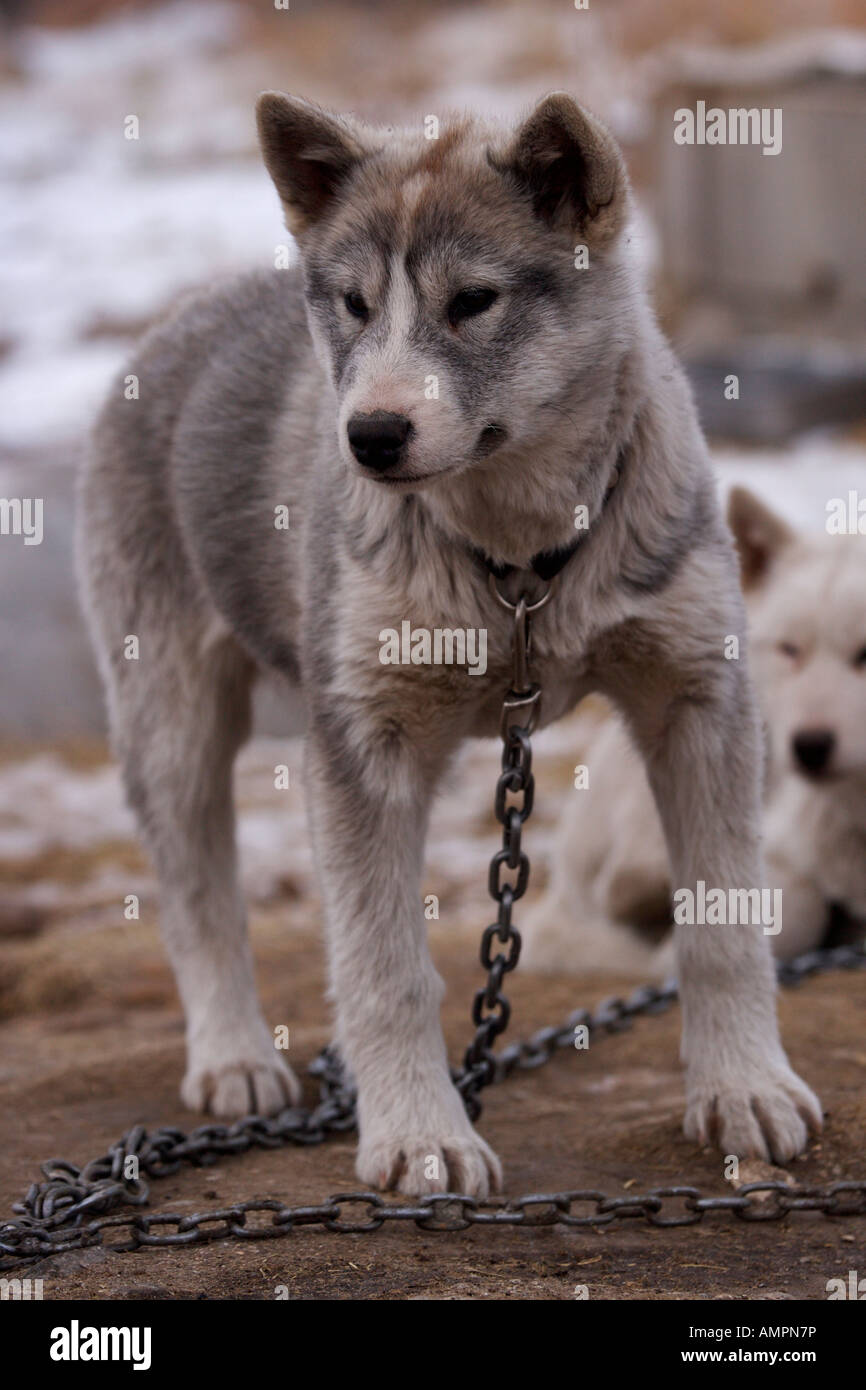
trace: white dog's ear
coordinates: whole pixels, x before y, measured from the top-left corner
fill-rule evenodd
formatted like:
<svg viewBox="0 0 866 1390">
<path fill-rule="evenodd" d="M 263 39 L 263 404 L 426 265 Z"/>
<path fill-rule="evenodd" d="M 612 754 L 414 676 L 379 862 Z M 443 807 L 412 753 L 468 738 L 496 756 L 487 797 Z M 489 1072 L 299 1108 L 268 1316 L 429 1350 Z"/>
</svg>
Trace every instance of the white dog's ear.
<svg viewBox="0 0 866 1390">
<path fill-rule="evenodd" d="M 747 590 L 760 584 L 768 575 L 780 552 L 795 539 L 796 533 L 788 524 L 747 489 L 734 486 L 729 497 L 727 518 L 739 552 L 742 588 Z"/>
<path fill-rule="evenodd" d="M 359 130 L 343 118 L 333 115 L 304 100 L 266 91 L 259 97 L 256 108 L 259 141 L 265 164 L 281 198 L 289 230 L 298 235 L 324 215 L 344 181 L 368 151 L 363 144 Z"/>
<path fill-rule="evenodd" d="M 606 128 L 565 93 L 554 93 L 543 99 L 516 132 L 503 157 L 490 159 L 494 166 L 514 176 L 519 186 L 531 195 L 536 215 L 546 221 L 579 232 L 588 243 L 600 248 L 610 243 L 624 227 L 628 211 L 629 183 L 624 161 L 616 141 Z"/>
</svg>

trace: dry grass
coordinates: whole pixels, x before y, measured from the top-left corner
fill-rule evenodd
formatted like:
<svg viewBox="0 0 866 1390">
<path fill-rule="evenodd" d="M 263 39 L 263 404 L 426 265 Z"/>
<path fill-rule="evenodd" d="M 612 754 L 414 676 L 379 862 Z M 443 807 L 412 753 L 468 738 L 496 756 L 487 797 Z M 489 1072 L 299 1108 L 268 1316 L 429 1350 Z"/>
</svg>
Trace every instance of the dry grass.
<svg viewBox="0 0 866 1390">
<path fill-rule="evenodd" d="M 149 867 L 144 856 L 134 843 L 124 839 L 106 842 L 90 848 L 56 846 L 25 858 L 0 859 L 0 885 L 20 887 L 49 881 L 78 885 L 91 882 L 101 868 L 108 867 L 136 874 L 146 872 Z"/>
<path fill-rule="evenodd" d="M 54 740 L 50 746 L 51 752 L 71 771 L 85 771 L 95 769 L 112 762 L 112 755 L 105 740 L 96 736 L 82 735 Z M 0 739 L 0 766 L 25 761 L 44 752 L 46 745 L 44 739 L 6 738 Z"/>
</svg>

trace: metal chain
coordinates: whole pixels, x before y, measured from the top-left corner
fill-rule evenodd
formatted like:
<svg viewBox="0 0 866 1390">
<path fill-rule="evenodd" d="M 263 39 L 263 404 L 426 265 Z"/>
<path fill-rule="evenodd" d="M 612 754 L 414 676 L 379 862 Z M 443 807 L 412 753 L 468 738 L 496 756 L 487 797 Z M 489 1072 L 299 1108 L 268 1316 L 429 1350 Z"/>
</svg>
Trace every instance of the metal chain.
<svg viewBox="0 0 866 1390">
<path fill-rule="evenodd" d="M 697 1224 L 709 1212 L 726 1212 L 743 1220 L 775 1221 L 795 1210 L 813 1210 L 828 1216 L 866 1216 L 866 1181 L 838 1181 L 823 1187 L 790 1187 L 780 1182 L 748 1184 L 735 1196 L 705 1196 L 697 1187 L 679 1185 L 621 1197 L 589 1189 L 482 1201 L 463 1195 L 433 1194 L 407 1206 L 371 1192 L 337 1194 L 316 1205 L 292 1207 L 275 1200 L 252 1200 L 217 1212 L 98 1215 L 122 1204 L 143 1207 L 150 1197 L 147 1180 L 123 1178 L 124 1159 L 135 1155 L 140 1173 L 156 1180 L 176 1173 L 185 1162 L 201 1167 L 253 1148 L 278 1148 L 290 1143 L 319 1144 L 331 1133 L 354 1127 L 354 1098 L 330 1049 L 325 1049 L 308 1068 L 320 1083 L 320 1103 L 313 1111 L 290 1106 L 274 1118 L 251 1116 L 230 1125 L 206 1124 L 188 1134 L 171 1127 L 148 1134 L 140 1125 L 131 1130 L 104 1155 L 81 1168 L 56 1158 L 41 1165 L 45 1181 L 33 1184 L 22 1201 L 12 1207 L 21 1218 L 0 1225 L 0 1270 L 60 1252 L 104 1244 L 103 1233 L 126 1234 L 125 1242 L 105 1246 L 122 1252 L 143 1246 L 202 1244 L 214 1239 L 272 1238 L 312 1224 L 334 1232 L 373 1231 L 389 1221 L 413 1223 L 418 1230 L 460 1231 L 468 1226 L 603 1226 L 624 1218 L 641 1219 L 653 1226 Z M 676 983 L 641 986 L 626 998 L 608 998 L 593 1011 L 576 1009 L 561 1026 L 546 1027 L 496 1053 L 491 1083 L 501 1083 L 516 1070 L 536 1070 L 562 1050 L 574 1051 L 575 1028 L 585 1028 L 589 1037 L 623 1031 L 636 1017 L 664 1012 L 677 1000 Z M 791 986 L 820 971 L 866 968 L 866 944 L 810 952 L 779 968 L 781 983 Z M 366 1221 L 344 1221 L 341 1207 L 348 1202 L 366 1203 Z M 270 1222 L 248 1224 L 248 1214 L 271 1213 Z M 573 1205 L 590 1202 L 595 1210 L 575 1215 Z M 675 1202 L 683 1205 L 674 1217 L 666 1213 Z M 752 1194 L 773 1193 L 769 1200 L 756 1201 Z"/>
<path fill-rule="evenodd" d="M 534 782 L 530 737 L 540 714 L 540 687 L 530 681 L 531 616 L 548 602 L 554 585 L 548 584 L 534 603 L 523 593 L 514 604 L 500 592 L 496 574 L 490 572 L 489 583 L 492 594 L 512 615 L 512 682 L 504 698 L 500 722 L 502 749 L 501 771 L 495 788 L 494 813 L 503 828 L 502 848 L 494 854 L 489 867 L 488 890 L 497 905 L 497 918 L 482 934 L 480 960 L 487 973 L 487 984 L 475 993 L 471 1014 L 476 1033 L 465 1053 L 462 1071 L 452 1077 L 473 1122 L 481 1115 L 480 1090 L 496 1080 L 498 1063 L 492 1047 L 496 1038 L 507 1029 L 510 1018 L 510 1003 L 502 991 L 503 977 L 518 965 L 522 938 L 512 922 L 513 905 L 526 893 L 531 863 L 522 848 L 522 828 L 533 810 Z M 515 882 L 502 882 L 504 869 L 517 873 Z M 491 955 L 495 938 L 507 950 Z"/>
<path fill-rule="evenodd" d="M 143 1247 L 197 1245 L 220 1239 L 264 1239 L 285 1236 L 305 1225 L 341 1233 L 373 1232 L 389 1222 L 410 1223 L 420 1231 L 460 1231 L 472 1226 L 605 1226 L 621 1219 L 640 1219 L 655 1227 L 694 1225 L 708 1213 L 724 1212 L 749 1221 L 781 1220 L 791 1211 L 818 1211 L 827 1216 L 866 1216 L 866 1181 L 838 1181 L 826 1187 L 792 1187 L 778 1181 L 744 1185 L 736 1196 L 705 1196 L 693 1185 L 659 1188 L 625 1197 L 585 1190 L 480 1201 L 464 1194 L 433 1194 L 408 1205 L 387 1201 L 372 1191 L 337 1194 L 317 1205 L 292 1207 L 275 1200 L 251 1200 L 217 1211 L 186 1215 L 171 1213 L 101 1215 L 120 1205 L 145 1206 L 149 1198 L 149 1181 L 175 1174 L 185 1162 L 201 1166 L 250 1149 L 319 1144 L 331 1134 L 355 1128 L 356 1097 L 334 1049 L 325 1047 L 308 1069 L 319 1082 L 319 1103 L 312 1109 L 289 1106 L 273 1118 L 251 1115 L 230 1126 L 206 1123 L 189 1134 L 169 1126 L 149 1134 L 139 1125 L 128 1132 L 106 1154 L 81 1168 L 58 1158 L 42 1163 L 43 1181 L 32 1185 L 22 1201 L 12 1206 L 21 1219 L 0 1224 L 0 1271 L 61 1252 L 99 1245 L 117 1252 Z M 586 1038 L 621 1031 L 636 1017 L 668 1010 L 677 998 L 676 981 L 639 986 L 627 999 L 608 998 L 593 1011 L 578 1008 L 559 1026 L 546 1027 L 495 1054 L 492 1043 L 508 1026 L 511 1006 L 502 991 L 503 977 L 517 966 L 522 941 L 512 922 L 512 905 L 526 893 L 530 865 L 521 843 L 523 825 L 532 812 L 534 794 L 530 736 L 539 716 L 540 690 L 529 681 L 530 615 L 547 603 L 551 589 L 531 605 L 523 595 L 515 605 L 502 596 L 491 574 L 491 587 L 498 601 L 512 612 L 513 685 L 504 699 L 501 723 L 502 764 L 493 809 L 503 828 L 503 844 L 491 861 L 487 887 L 497 906 L 497 918 L 482 934 L 480 958 L 488 979 L 473 999 L 472 1018 L 476 1031 L 461 1068 L 451 1075 L 473 1121 L 480 1113 L 479 1090 L 508 1078 L 516 1070 L 533 1070 L 547 1063 L 561 1049 L 573 1049 L 578 1027 Z M 790 986 L 821 970 L 866 967 L 866 945 L 809 952 L 778 968 L 781 982 Z M 364 1219 L 345 1219 L 343 1209 L 347 1203 L 362 1203 Z M 122 1242 L 105 1244 L 105 1232 L 126 1236 Z M 517 873 L 515 883 L 502 882 L 503 869 Z M 509 950 L 492 955 L 494 939 Z M 267 1213 L 269 1219 L 250 1223 L 248 1216 Z M 134 1157 L 137 1177 L 125 1176 Z M 575 1205 L 590 1206 L 590 1211 L 573 1212 Z"/>
<path fill-rule="evenodd" d="M 486 985 L 475 993 L 471 1015 L 477 1031 L 465 1054 L 462 1074 L 456 1083 L 471 1118 L 475 1121 L 480 1113 L 479 1090 L 494 1080 L 496 1063 L 492 1048 L 495 1039 L 506 1030 L 510 1019 L 510 1004 L 502 990 L 503 977 L 517 966 L 522 940 L 512 921 L 513 903 L 524 896 L 529 878 L 529 859 L 521 847 L 522 826 L 531 814 L 534 792 L 529 734 L 525 728 L 511 728 L 503 741 L 502 771 L 497 782 L 494 813 L 503 826 L 503 846 L 491 859 L 488 880 L 488 891 L 497 904 L 497 918 L 483 932 L 480 951 L 481 964 L 488 972 Z M 515 883 L 502 882 L 502 873 L 505 868 L 518 873 Z M 521 803 L 505 806 L 508 793 L 521 795 Z M 495 938 L 507 951 L 499 950 L 491 956 Z"/>
<path fill-rule="evenodd" d="M 71 1231 L 34 1229 L 10 1247 L 4 1236 L 1 1249 L 13 1248 L 16 1259 L 3 1258 L 0 1268 L 9 1269 L 21 1263 L 97 1245 L 116 1253 L 151 1247 L 203 1245 L 216 1240 L 259 1240 L 285 1237 L 302 1227 L 317 1226 L 340 1235 L 371 1233 L 390 1223 L 407 1224 L 422 1232 L 457 1232 L 473 1227 L 535 1227 L 600 1228 L 625 1220 L 640 1220 L 657 1229 L 699 1224 L 709 1214 L 726 1214 L 748 1222 L 780 1221 L 795 1211 L 813 1211 L 828 1217 L 866 1216 L 866 1181 L 838 1181 L 825 1187 L 795 1186 L 776 1181 L 746 1184 L 733 1196 L 705 1195 L 695 1186 L 672 1186 L 616 1197 L 594 1189 L 526 1195 L 518 1198 L 481 1201 L 463 1194 L 432 1194 L 409 1204 L 386 1201 L 380 1194 L 366 1191 L 339 1193 L 318 1204 L 292 1207 L 273 1199 L 248 1200 L 226 1208 L 200 1213 L 127 1214 L 93 1220 Z M 360 1203 L 361 1211 L 354 1215 L 345 1208 Z M 122 1237 L 120 1241 L 103 1238 L 113 1233 Z M 260 1213 L 261 1221 L 247 1220 Z M 582 1204 L 588 1210 L 572 1210 Z"/>
</svg>

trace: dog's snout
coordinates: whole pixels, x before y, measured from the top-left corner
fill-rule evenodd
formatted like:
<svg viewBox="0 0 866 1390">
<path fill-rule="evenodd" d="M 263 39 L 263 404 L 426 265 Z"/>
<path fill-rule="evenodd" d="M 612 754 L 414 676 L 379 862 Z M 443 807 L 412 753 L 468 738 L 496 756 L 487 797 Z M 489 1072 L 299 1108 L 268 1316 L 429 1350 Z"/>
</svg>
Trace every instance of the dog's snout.
<svg viewBox="0 0 866 1390">
<path fill-rule="evenodd" d="M 836 739 L 832 731 L 820 728 L 800 730 L 792 737 L 792 750 L 798 766 L 807 773 L 813 775 L 823 772 L 827 769 L 835 747 Z"/>
<path fill-rule="evenodd" d="M 355 414 L 349 419 L 347 433 L 350 446 L 357 460 L 366 467 L 383 473 L 391 469 L 398 463 L 412 429 L 411 421 L 403 415 L 382 411 L 377 411 L 367 414 Z"/>
</svg>

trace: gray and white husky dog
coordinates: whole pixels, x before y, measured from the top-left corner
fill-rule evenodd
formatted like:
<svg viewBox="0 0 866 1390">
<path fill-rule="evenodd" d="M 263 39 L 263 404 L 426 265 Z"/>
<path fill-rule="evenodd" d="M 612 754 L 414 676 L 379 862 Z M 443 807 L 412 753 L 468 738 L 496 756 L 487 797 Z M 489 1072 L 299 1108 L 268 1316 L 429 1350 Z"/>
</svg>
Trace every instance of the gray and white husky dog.
<svg viewBox="0 0 866 1390">
<path fill-rule="evenodd" d="M 231 788 L 233 756 L 248 732 L 251 682 L 263 667 L 302 681 L 308 707 L 306 788 L 325 911 L 337 1043 L 358 1087 L 360 1181 L 413 1194 L 454 1188 L 481 1196 L 502 1183 L 500 1161 L 471 1125 L 451 1080 L 438 1016 L 443 985 L 428 956 L 421 893 L 422 856 L 431 798 L 461 739 L 496 734 L 510 671 L 511 618 L 490 592 L 486 564 L 513 567 L 508 584 L 531 586 L 533 559 L 571 547 L 578 513 L 589 523 L 533 629 L 533 662 L 550 722 L 595 690 L 619 705 L 644 756 L 677 883 L 747 888 L 763 882 L 758 843 L 762 745 L 745 659 L 725 660 L 725 636 L 744 633 L 733 545 L 720 515 L 690 392 L 650 309 L 632 256 L 629 183 L 619 149 L 605 127 L 564 94 L 549 95 L 513 130 L 467 118 L 444 121 L 438 136 L 369 128 L 275 93 L 257 107 L 262 151 L 300 251 L 300 269 L 251 275 L 191 297 L 149 333 L 129 370 L 140 383 L 136 401 L 118 383 L 99 420 L 81 495 L 80 565 L 126 786 L 161 882 L 163 927 L 187 1017 L 188 1063 L 181 1094 L 186 1104 L 222 1115 L 277 1110 L 299 1094 L 260 1013 L 237 878 Z M 822 1123 L 817 1099 L 791 1069 L 778 1036 L 772 957 L 761 927 L 679 928 L 687 1137 L 734 1154 L 791 1158 Z M 414 628 L 487 630 L 488 664 L 484 677 L 456 664 L 382 664 L 379 633 L 408 619 Z M 274 524 L 287 506 L 289 530 Z"/>
</svg>

